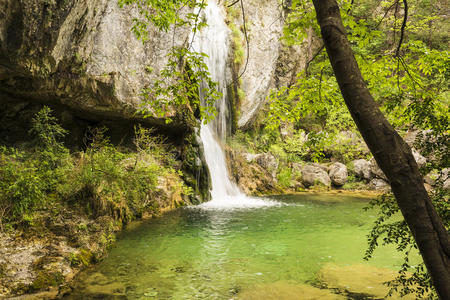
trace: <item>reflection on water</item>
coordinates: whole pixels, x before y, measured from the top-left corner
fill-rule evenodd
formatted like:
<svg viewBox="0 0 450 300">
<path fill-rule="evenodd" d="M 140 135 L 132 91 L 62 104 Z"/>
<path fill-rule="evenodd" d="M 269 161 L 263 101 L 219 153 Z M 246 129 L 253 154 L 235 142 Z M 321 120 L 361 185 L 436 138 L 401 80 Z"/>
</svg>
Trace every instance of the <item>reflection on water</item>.
<svg viewBox="0 0 450 300">
<path fill-rule="evenodd" d="M 75 291 L 69 298 L 76 299 L 87 299 L 97 297 L 135 299 L 145 298 L 166 299 L 227 299 L 238 297 L 241 291 L 258 285 L 289 281 L 289 285 L 312 282 L 316 273 L 325 263 L 332 262 L 342 265 L 364 263 L 362 258 L 366 243 L 366 236 L 375 217 L 373 211 L 366 212 L 362 209 L 366 204 L 365 200 L 339 196 L 281 196 L 276 199 L 285 205 L 248 209 L 219 209 L 183 208 L 147 222 L 138 227 L 123 233 L 107 258 L 94 268 L 83 273 L 77 281 Z M 392 249 L 383 248 L 376 252 L 375 258 L 368 263 L 376 266 L 392 268 L 401 264 L 401 257 Z"/>
</svg>

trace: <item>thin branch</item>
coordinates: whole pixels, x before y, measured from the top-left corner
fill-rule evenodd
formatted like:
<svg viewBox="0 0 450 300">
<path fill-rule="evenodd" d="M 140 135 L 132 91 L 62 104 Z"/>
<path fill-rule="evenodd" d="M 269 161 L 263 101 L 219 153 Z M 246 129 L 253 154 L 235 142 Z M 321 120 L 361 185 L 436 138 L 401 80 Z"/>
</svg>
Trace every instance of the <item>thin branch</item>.
<svg viewBox="0 0 450 300">
<path fill-rule="evenodd" d="M 404 38 L 408 15 L 408 7 L 407 0 L 403 0 L 404 6 L 404 16 L 402 26 L 401 25 L 400 38 L 399 43 L 396 52 L 396 56 L 399 57 L 400 53 L 401 46 Z"/>
<path fill-rule="evenodd" d="M 238 75 L 237 80 L 242 77 L 242 76 L 246 71 L 248 65 L 250 53 L 249 43 L 247 31 L 246 27 L 245 12 L 244 6 L 243 4 L 243 0 L 240 0 L 242 14 L 243 26 L 244 32 L 247 48 L 247 55 L 245 65 L 243 70 L 239 76 Z"/>
<path fill-rule="evenodd" d="M 231 4 L 226 7 L 229 7 L 234 6 L 234 5 L 240 1 L 241 0 L 237 0 L 235 1 Z"/>
<path fill-rule="evenodd" d="M 382 18 L 379 22 L 375 27 L 375 29 L 379 29 L 378 28 L 381 24 L 383 20 L 384 20 L 391 9 L 395 6 L 397 2 L 395 2 L 389 7 L 388 8 Z"/>
<path fill-rule="evenodd" d="M 206 0 L 202 0 L 202 2 L 198 12 L 196 15 L 194 24 L 194 28 L 192 38 L 190 44 L 188 44 L 188 50 L 190 50 L 193 44 L 197 30 L 198 23 L 198 19 L 201 12 L 203 8 L 205 1 Z"/>
<path fill-rule="evenodd" d="M 347 14 L 349 14 L 353 6 L 354 2 L 354 0 L 352 0 L 349 7 L 347 11 Z"/>
<path fill-rule="evenodd" d="M 305 74 L 308 75 L 308 70 L 310 63 L 314 61 L 317 56 L 322 52 L 325 47 L 325 46 L 323 43 L 322 45 L 318 50 L 312 57 L 312 58 L 307 61 L 305 67 Z"/>
</svg>

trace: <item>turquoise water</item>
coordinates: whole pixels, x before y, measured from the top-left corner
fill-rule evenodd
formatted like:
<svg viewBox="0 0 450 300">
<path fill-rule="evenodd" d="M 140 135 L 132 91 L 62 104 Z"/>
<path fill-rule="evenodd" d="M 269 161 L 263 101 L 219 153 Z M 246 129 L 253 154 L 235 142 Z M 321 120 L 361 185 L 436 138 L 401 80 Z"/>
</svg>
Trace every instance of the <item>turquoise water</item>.
<svg viewBox="0 0 450 300">
<path fill-rule="evenodd" d="M 107 297 L 120 297 L 128 299 L 231 299 L 239 296 L 239 292 L 258 284 L 285 281 L 309 284 L 314 281 L 315 275 L 325 263 L 331 262 L 343 266 L 355 264 L 367 264 L 379 267 L 395 269 L 401 264 L 401 257 L 394 249 L 385 247 L 377 250 L 373 259 L 366 263 L 362 259 L 367 242 L 366 237 L 376 216 L 374 210 L 364 211 L 363 207 L 367 206 L 367 200 L 358 198 L 335 195 L 297 195 L 274 198 L 283 205 L 254 209 L 205 210 L 197 208 L 182 208 L 141 224 L 135 228 L 124 231 L 106 259 L 81 275 L 78 279 L 72 298 Z"/>
</svg>

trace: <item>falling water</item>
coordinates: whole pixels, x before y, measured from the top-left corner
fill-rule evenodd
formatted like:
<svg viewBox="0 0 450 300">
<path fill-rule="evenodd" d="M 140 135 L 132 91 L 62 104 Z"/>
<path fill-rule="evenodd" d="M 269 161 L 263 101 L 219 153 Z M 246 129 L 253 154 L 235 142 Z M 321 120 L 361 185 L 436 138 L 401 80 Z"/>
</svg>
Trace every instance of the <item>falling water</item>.
<svg viewBox="0 0 450 300">
<path fill-rule="evenodd" d="M 229 208 L 252 207 L 267 206 L 274 205 L 276 202 L 248 197 L 242 193 L 236 184 L 230 180 L 226 164 L 225 156 L 222 148 L 220 144 L 226 138 L 228 109 L 227 100 L 227 78 L 226 73 L 229 39 L 229 29 L 225 23 L 222 9 L 216 4 L 214 0 L 210 0 L 206 8 L 202 10 L 201 17 L 205 19 L 208 26 L 195 34 L 192 47 L 195 51 L 207 54 L 205 62 L 209 69 L 210 75 L 212 80 L 218 83 L 217 87 L 222 96 L 216 103 L 217 117 L 207 125 L 201 124 L 200 136 L 204 146 L 206 162 L 210 170 L 212 182 L 212 188 L 211 192 L 212 200 L 200 206 L 204 208 Z"/>
</svg>

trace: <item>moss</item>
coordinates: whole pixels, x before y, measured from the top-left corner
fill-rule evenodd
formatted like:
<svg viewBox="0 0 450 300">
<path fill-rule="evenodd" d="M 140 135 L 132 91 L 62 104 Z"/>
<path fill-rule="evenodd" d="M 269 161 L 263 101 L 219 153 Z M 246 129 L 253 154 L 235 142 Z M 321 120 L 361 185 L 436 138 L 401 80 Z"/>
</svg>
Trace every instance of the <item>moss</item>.
<svg viewBox="0 0 450 300">
<path fill-rule="evenodd" d="M 72 266 L 88 266 L 95 261 L 93 253 L 90 250 L 85 248 L 81 248 L 78 253 L 71 253 L 68 259 L 69 259 L 70 262 Z"/>
<path fill-rule="evenodd" d="M 45 270 L 41 270 L 43 271 L 39 271 L 36 278 L 28 288 L 28 292 L 33 292 L 42 290 L 52 286 L 58 286 L 63 283 L 64 279 L 64 276 L 59 272 L 52 272 Z"/>
</svg>

